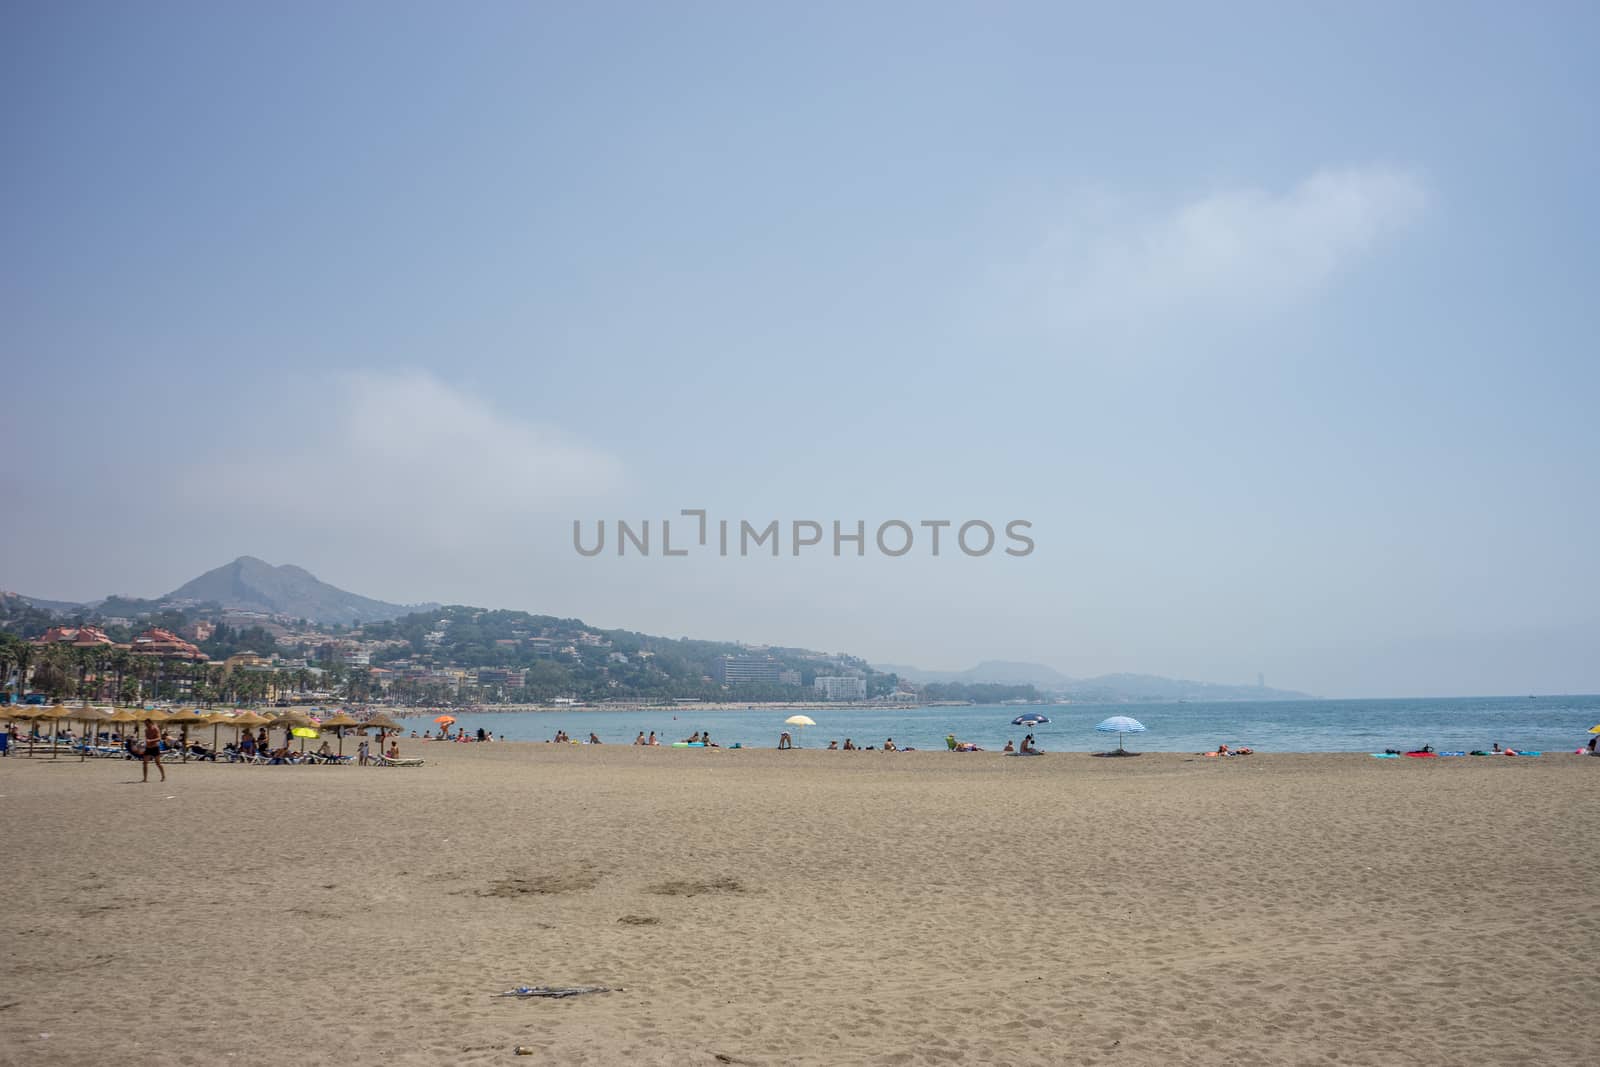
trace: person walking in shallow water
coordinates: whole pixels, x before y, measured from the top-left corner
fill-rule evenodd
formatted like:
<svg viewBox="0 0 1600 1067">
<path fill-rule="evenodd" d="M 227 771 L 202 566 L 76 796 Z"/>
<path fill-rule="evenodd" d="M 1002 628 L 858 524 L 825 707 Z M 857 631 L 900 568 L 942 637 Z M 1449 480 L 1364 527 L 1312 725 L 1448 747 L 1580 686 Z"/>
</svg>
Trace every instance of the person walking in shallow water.
<svg viewBox="0 0 1600 1067">
<path fill-rule="evenodd" d="M 149 766 L 153 760 L 160 774 L 160 781 L 165 782 L 165 771 L 160 759 L 161 743 L 161 736 L 159 730 L 151 719 L 145 719 L 144 724 L 144 745 L 141 756 L 142 770 L 142 782 L 147 782 Z"/>
</svg>

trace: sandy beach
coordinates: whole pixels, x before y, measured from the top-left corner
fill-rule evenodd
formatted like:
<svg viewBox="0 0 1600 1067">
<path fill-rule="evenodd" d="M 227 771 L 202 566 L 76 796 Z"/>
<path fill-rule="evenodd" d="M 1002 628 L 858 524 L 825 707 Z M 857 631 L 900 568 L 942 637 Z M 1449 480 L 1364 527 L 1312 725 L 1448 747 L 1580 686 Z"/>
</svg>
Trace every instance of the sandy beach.
<svg viewBox="0 0 1600 1067">
<path fill-rule="evenodd" d="M 1166 754 L 1111 761 L 1074 753 L 1019 760 L 992 754 L 713 751 L 523 744 L 410 744 L 422 769 L 181 765 L 143 785 L 135 763 L 0 759 L 6 925 L 0 960 L 0 1064 L 702 1064 L 1592 1063 L 1600 999 L 1600 859 L 1592 838 L 1600 812 L 1600 760 L 1574 756 L 1382 762 L 1358 755 L 1263 755 L 1223 761 Z M 490 998 L 520 985 L 605 985 L 617 990 L 559 1001 Z"/>
</svg>

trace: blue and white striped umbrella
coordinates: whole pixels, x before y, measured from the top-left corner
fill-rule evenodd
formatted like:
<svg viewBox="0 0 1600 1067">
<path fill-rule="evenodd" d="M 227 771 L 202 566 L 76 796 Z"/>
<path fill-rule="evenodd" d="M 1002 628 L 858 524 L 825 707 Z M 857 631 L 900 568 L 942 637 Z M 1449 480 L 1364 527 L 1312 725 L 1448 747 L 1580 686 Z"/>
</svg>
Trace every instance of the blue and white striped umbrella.
<svg viewBox="0 0 1600 1067">
<path fill-rule="evenodd" d="M 1050 722 L 1049 718 L 1043 715 L 1024 715 L 1016 717 L 1012 721 L 1012 725 L 1034 725 L 1047 724 Z"/>
<path fill-rule="evenodd" d="M 1100 732 L 1115 733 L 1119 734 L 1119 751 L 1123 751 L 1123 736 L 1128 733 L 1134 733 L 1147 732 L 1147 728 L 1140 722 L 1130 717 L 1124 716 L 1113 716 L 1102 721 L 1096 725 L 1095 729 Z"/>
</svg>

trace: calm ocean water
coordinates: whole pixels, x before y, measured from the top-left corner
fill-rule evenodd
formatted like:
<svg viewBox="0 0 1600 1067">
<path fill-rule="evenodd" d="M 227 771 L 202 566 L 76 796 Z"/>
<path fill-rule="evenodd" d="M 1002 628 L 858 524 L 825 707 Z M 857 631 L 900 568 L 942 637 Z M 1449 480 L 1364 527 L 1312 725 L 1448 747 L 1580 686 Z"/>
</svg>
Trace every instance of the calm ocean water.
<svg viewBox="0 0 1600 1067">
<path fill-rule="evenodd" d="M 1044 712 L 1052 721 L 1031 730 L 1045 751 L 1100 751 L 1116 745 L 1116 736 L 1094 732 L 1094 724 L 1112 715 L 1128 715 L 1142 722 L 1149 731 L 1126 738 L 1130 750 L 1191 752 L 1212 749 L 1220 743 L 1283 752 L 1379 752 L 1431 744 L 1437 751 L 1487 749 L 1496 741 L 1507 747 L 1569 752 L 1588 742 L 1588 728 L 1600 723 L 1600 695 L 1524 698 L 1410 699 L 1233 703 L 1078 704 L 1028 708 L 987 706 L 870 710 L 808 710 L 818 725 L 795 733 L 804 747 L 825 747 L 829 740 L 879 746 L 890 737 L 901 747 L 944 750 L 946 733 L 997 751 L 1008 738 L 1019 742 L 1027 730 L 1010 724 L 1018 714 Z M 755 710 L 701 711 L 636 711 L 518 712 L 458 715 L 458 724 L 473 734 L 480 726 L 513 741 L 545 741 L 559 729 L 580 740 L 593 731 L 605 743 L 630 743 L 638 732 L 655 730 L 665 744 L 707 729 L 722 746 L 774 747 L 790 712 Z M 432 726 L 433 713 L 405 721 L 419 732 Z"/>
</svg>

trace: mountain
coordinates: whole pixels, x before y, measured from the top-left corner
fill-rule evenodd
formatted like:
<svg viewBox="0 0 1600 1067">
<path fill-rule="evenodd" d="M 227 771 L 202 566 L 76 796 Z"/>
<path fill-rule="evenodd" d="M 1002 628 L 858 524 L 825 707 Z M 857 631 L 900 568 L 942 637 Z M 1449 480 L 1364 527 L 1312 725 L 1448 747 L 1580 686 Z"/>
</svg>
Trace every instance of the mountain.
<svg viewBox="0 0 1600 1067">
<path fill-rule="evenodd" d="M 1042 690 L 1060 690 L 1072 684 L 1075 680 L 1045 665 L 1004 661 L 985 661 L 972 668 L 961 671 L 947 671 L 925 670 L 909 666 L 877 665 L 876 670 L 894 673 L 907 680 L 917 684 L 937 683 L 1031 685 Z"/>
<path fill-rule="evenodd" d="M 289 565 L 273 566 L 257 558 L 244 556 L 201 575 L 161 598 L 161 604 L 172 607 L 213 602 L 227 609 L 254 611 L 305 619 L 324 624 L 349 624 L 389 620 L 437 605 L 398 605 L 353 594 L 323 582 L 300 567 Z"/>
<path fill-rule="evenodd" d="M 1062 695 L 1075 700 L 1108 702 L 1193 700 L 1198 701 L 1271 700 L 1308 699 L 1308 694 L 1257 686 L 1221 684 L 1134 674 L 1111 674 L 1085 679 L 1075 679 L 1044 665 L 1003 661 L 986 661 L 964 671 L 934 671 L 899 665 L 875 665 L 876 670 L 894 674 L 915 684 L 939 683 L 1032 685 L 1042 691 Z"/>
</svg>

